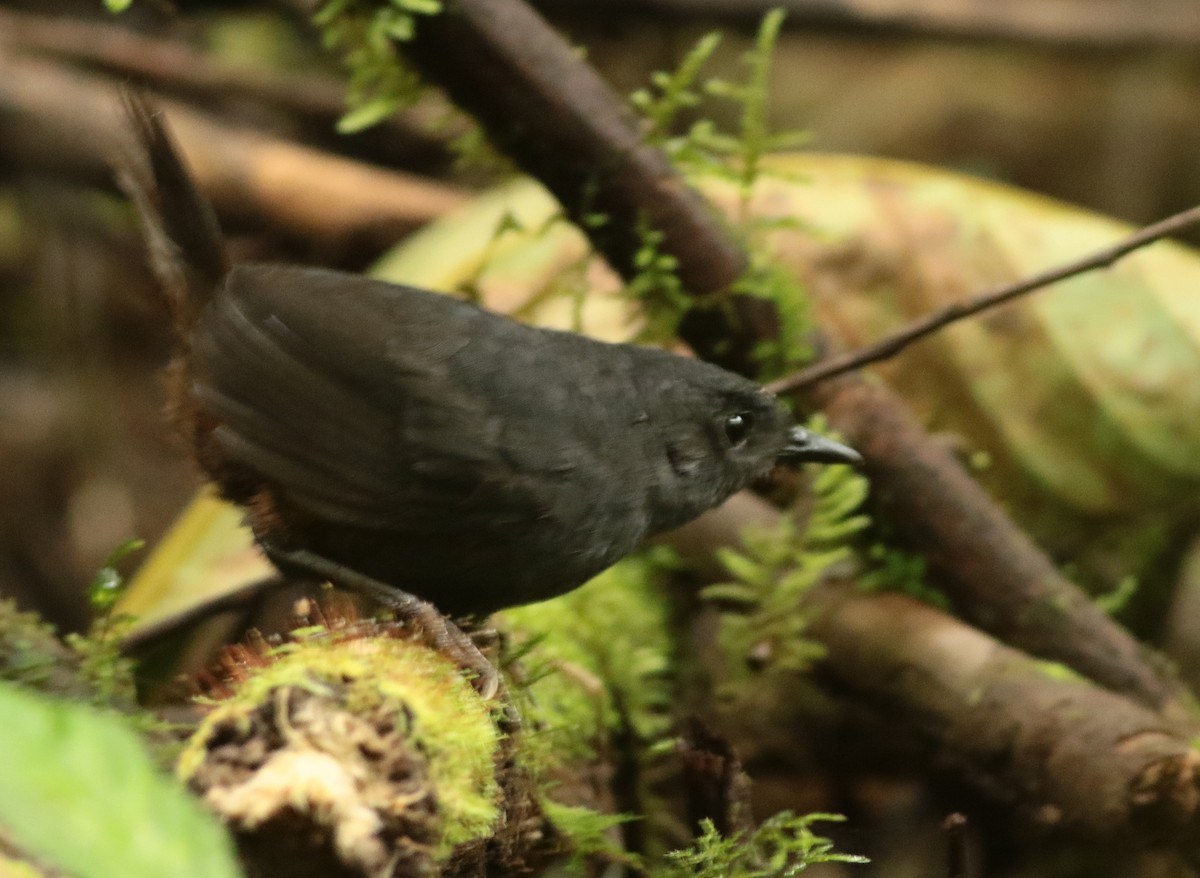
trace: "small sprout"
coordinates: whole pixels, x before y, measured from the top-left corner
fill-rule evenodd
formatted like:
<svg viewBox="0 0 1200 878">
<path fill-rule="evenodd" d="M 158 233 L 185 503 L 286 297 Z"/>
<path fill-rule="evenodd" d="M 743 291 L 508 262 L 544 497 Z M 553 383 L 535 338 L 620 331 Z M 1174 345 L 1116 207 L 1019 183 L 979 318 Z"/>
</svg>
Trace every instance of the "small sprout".
<svg viewBox="0 0 1200 878">
<path fill-rule="evenodd" d="M 116 568 L 117 564 L 126 557 L 143 549 L 146 544 L 143 540 L 135 538 L 122 543 L 110 553 L 96 573 L 88 587 L 88 597 L 90 605 L 95 612 L 102 615 L 108 613 L 119 599 L 123 591 L 124 579 Z"/>
<path fill-rule="evenodd" d="M 832 841 L 814 833 L 810 827 L 814 822 L 839 822 L 845 819 L 842 815 L 818 813 L 800 816 L 785 811 L 772 816 L 751 833 L 726 838 L 717 831 L 711 820 L 701 821 L 702 833 L 689 848 L 668 853 L 666 867 L 652 871 L 653 878 L 785 878 L 796 875 L 814 865 L 831 862 L 858 864 L 869 862 L 864 857 L 834 852 Z"/>
<path fill-rule="evenodd" d="M 702 68 L 720 43 L 721 35 L 715 31 L 707 34 L 687 53 L 676 71 L 670 73 L 659 71 L 651 75 L 651 87 L 640 89 L 631 95 L 630 101 L 646 121 L 646 141 L 663 147 L 669 153 L 674 153 L 674 147 L 682 144 L 687 138 L 671 140 L 671 130 L 683 110 L 695 107 L 701 103 L 702 95 L 696 89 L 696 82 Z"/>
<path fill-rule="evenodd" d="M 1122 578 L 1110 592 L 1096 596 L 1094 600 L 1097 606 L 1105 613 L 1111 616 L 1119 614 L 1129 603 L 1138 590 L 1139 582 L 1137 577 L 1130 575 Z"/>
</svg>

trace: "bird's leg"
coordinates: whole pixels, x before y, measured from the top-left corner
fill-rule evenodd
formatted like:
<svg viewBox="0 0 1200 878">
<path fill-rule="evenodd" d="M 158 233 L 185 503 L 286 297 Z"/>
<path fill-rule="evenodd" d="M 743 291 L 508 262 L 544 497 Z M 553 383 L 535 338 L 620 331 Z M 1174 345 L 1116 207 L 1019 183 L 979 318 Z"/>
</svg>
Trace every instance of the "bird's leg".
<svg viewBox="0 0 1200 878">
<path fill-rule="evenodd" d="M 414 625 L 435 649 L 446 654 L 467 670 L 475 672 L 474 687 L 486 701 L 499 696 L 507 700 L 501 675 L 467 634 L 429 602 L 304 549 L 284 548 L 266 541 L 259 542 L 271 562 L 284 570 L 295 569 L 318 576 L 334 584 L 373 599 L 403 621 Z"/>
</svg>

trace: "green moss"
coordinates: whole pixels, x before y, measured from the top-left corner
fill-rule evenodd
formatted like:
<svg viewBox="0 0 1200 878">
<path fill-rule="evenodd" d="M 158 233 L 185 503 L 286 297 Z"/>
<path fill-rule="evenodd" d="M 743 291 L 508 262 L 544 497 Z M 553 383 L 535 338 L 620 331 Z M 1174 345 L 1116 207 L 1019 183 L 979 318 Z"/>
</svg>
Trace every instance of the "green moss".
<svg viewBox="0 0 1200 878">
<path fill-rule="evenodd" d="M 546 814 L 558 830 L 571 840 L 571 855 L 563 870 L 568 874 L 586 874 L 586 864 L 589 859 L 601 858 L 608 863 L 620 863 L 641 871 L 641 858 L 625 851 L 612 838 L 612 830 L 624 823 L 637 818 L 630 815 L 606 815 L 588 808 L 564 805 L 547 799 L 543 805 Z"/>
<path fill-rule="evenodd" d="M 638 343 L 663 345 L 676 338 L 682 316 L 695 306 L 695 301 L 684 289 L 678 274 L 678 258 L 661 250 L 665 234 L 643 223 L 638 226 L 639 247 L 634 256 L 634 274 L 625 285 L 623 292 L 625 296 L 639 303 L 644 314 L 644 324 L 636 339 Z"/>
<path fill-rule="evenodd" d="M 579 867 L 590 858 L 632 864 L 636 861 L 610 837 L 613 826 L 664 810 L 646 779 L 651 775 L 671 741 L 674 652 L 670 628 L 670 603 L 658 585 L 664 565 L 672 564 L 671 553 L 657 549 L 627 558 L 581 588 L 554 600 L 502 612 L 497 623 L 528 651 L 522 660 L 530 680 L 520 691 L 525 722 L 522 757 L 544 792 L 543 807 L 573 851 L 572 863 Z M 586 776 L 588 765 L 620 763 L 633 767 L 639 815 L 610 815 L 586 808 L 564 806 L 552 800 L 558 779 Z"/>
<path fill-rule="evenodd" d="M 526 700 L 523 712 L 528 727 L 543 730 L 529 735 L 534 755 L 544 771 L 594 757 L 594 746 L 610 732 L 629 728 L 648 751 L 666 736 L 670 728 L 671 678 L 674 657 L 669 604 L 657 584 L 664 564 L 671 564 L 669 552 L 660 548 L 626 558 L 579 589 L 553 600 L 503 611 L 496 620 L 519 647 L 525 647 L 528 683 L 524 688 Z"/>
<path fill-rule="evenodd" d="M 19 611 L 13 600 L 0 599 L 0 679 L 31 688 L 60 691 L 51 684 L 56 665 L 65 659 L 64 647 L 58 640 L 53 626 L 45 622 L 36 613 Z"/>
<path fill-rule="evenodd" d="M 720 43 L 720 33 L 706 33 L 685 56 L 675 71 L 652 73 L 650 85 L 634 92 L 630 101 L 645 120 L 645 140 L 662 148 L 682 171 L 696 175 L 715 175 L 732 181 L 738 186 L 742 208 L 738 221 L 746 220 L 749 200 L 759 179 L 765 174 L 764 160 L 770 153 L 792 148 L 809 140 L 805 132 L 771 132 L 769 125 L 770 74 L 775 46 L 786 13 L 776 8 L 763 17 L 753 48 L 743 56 L 748 72 L 745 81 L 735 82 L 714 77 L 702 79 L 702 70 Z M 705 96 L 734 103 L 740 110 L 740 127 L 735 133 L 720 132 L 709 118 L 701 117 L 682 133 L 675 132 L 683 112 L 701 109 Z"/>
<path fill-rule="evenodd" d="M 747 224 L 752 264 L 733 286 L 732 293 L 764 299 L 773 304 L 778 322 L 778 332 L 775 338 L 760 340 L 754 350 L 754 358 L 758 368 L 756 377 L 764 382 L 788 373 L 812 359 L 813 351 L 810 341 L 814 324 L 812 317 L 810 300 L 804 285 L 793 272 L 766 255 L 765 245 L 754 243 L 759 232 L 758 224 L 752 219 Z"/>
<path fill-rule="evenodd" d="M 929 585 L 927 579 L 925 557 L 880 542 L 870 545 L 864 554 L 867 567 L 856 580 L 863 591 L 897 591 L 942 610 L 949 610 L 952 604 L 945 593 Z"/>
<path fill-rule="evenodd" d="M 456 845 L 488 836 L 499 814 L 495 756 L 500 737 L 489 710 L 450 660 L 419 644 L 386 636 L 339 638 L 318 630 L 277 650 L 274 661 L 253 673 L 230 699 L 217 704 L 191 738 L 176 767 L 182 779 L 190 779 L 203 765 L 214 731 L 230 725 L 247 729 L 251 717 L 280 690 L 297 689 L 316 694 L 340 697 L 348 710 L 358 714 L 376 712 L 380 707 L 394 709 L 397 728 L 407 729 L 413 747 L 427 757 L 430 784 L 436 789 L 440 824 L 439 856 L 447 856 Z"/>
<path fill-rule="evenodd" d="M 122 642 L 131 622 L 129 618 L 115 614 L 111 611 L 125 583 L 115 566 L 122 558 L 141 548 L 142 542 L 133 540 L 117 548 L 106 560 L 95 576 L 89 588 L 89 598 L 98 615 L 85 634 L 67 634 L 61 641 L 54 628 L 35 614 L 19 612 L 13 602 L 0 600 L 0 680 L 8 680 L 27 687 L 84 701 L 98 707 L 120 710 L 143 731 L 162 729 L 163 724 L 137 709 L 133 661 L 122 654 Z"/>
<path fill-rule="evenodd" d="M 706 90 L 713 95 L 732 101 L 741 108 L 740 131 L 735 135 L 722 135 L 709 131 L 708 142 L 714 153 L 724 156 L 726 160 L 714 166 L 713 170 L 730 178 L 738 185 L 741 198 L 742 216 L 746 215 L 754 187 L 764 172 L 763 161 L 770 153 L 794 148 L 808 141 L 807 133 L 799 132 L 771 132 L 767 116 L 770 100 L 770 73 L 775 47 L 786 13 L 778 7 L 764 15 L 753 48 L 743 56 L 748 72 L 746 80 L 738 84 L 716 78 L 706 83 Z"/>
<path fill-rule="evenodd" d="M 1126 576 L 1119 580 L 1112 590 L 1104 594 L 1097 595 L 1094 600 L 1097 606 L 1108 615 L 1117 616 L 1125 609 L 1138 592 L 1139 582 L 1138 578 L 1134 576 Z"/>
<path fill-rule="evenodd" d="M 681 170 L 693 178 L 716 177 L 735 184 L 739 201 L 730 234 L 741 240 L 750 256 L 750 265 L 722 296 L 709 296 L 700 304 L 686 293 L 677 277 L 675 257 L 660 252 L 662 234 L 648 227 L 638 229 L 642 243 L 635 260 L 635 274 L 627 284 L 628 294 L 642 303 L 647 315 L 647 331 L 641 340 L 657 343 L 674 336 L 683 314 L 693 308 L 726 308 L 730 294 L 770 300 L 779 318 L 777 337 L 760 341 L 754 352 L 760 381 L 786 373 L 812 359 L 810 300 L 800 280 L 771 256 L 765 242 L 766 233 L 779 226 L 780 220 L 765 220 L 752 214 L 749 206 L 758 182 L 769 173 L 764 161 L 771 152 L 794 147 L 808 138 L 799 132 L 771 133 L 768 123 L 771 61 L 784 14 L 775 9 L 764 17 L 753 49 L 744 56 L 748 72 L 744 83 L 713 78 L 702 80 L 702 69 L 720 42 L 720 34 L 708 33 L 689 51 L 675 71 L 653 73 L 650 85 L 634 93 L 630 100 L 646 121 L 646 141 L 662 147 Z M 705 95 L 734 102 L 741 109 L 739 130 L 733 133 L 720 132 L 710 119 L 702 117 L 681 134 L 672 134 L 683 112 L 701 107 Z"/>
<path fill-rule="evenodd" d="M 661 147 L 677 164 L 691 166 L 712 161 L 708 153 L 693 154 L 691 150 L 702 149 L 701 141 L 693 136 L 675 136 L 674 130 L 682 113 L 699 106 L 703 99 L 703 88 L 699 80 L 700 72 L 721 42 L 720 32 L 710 32 L 701 38 L 693 48 L 687 52 L 675 71 L 657 71 L 652 74 L 650 84 L 634 92 L 629 99 L 647 124 L 644 136 L 646 142 Z"/>
</svg>

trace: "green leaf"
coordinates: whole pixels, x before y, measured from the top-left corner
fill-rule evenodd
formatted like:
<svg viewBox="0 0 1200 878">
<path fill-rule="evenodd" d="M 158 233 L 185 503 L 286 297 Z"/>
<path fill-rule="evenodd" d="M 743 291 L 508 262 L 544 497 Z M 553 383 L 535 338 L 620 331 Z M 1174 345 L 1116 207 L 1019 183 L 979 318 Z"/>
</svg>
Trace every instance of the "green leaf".
<svg viewBox="0 0 1200 878">
<path fill-rule="evenodd" d="M 393 5 L 401 9 L 414 14 L 425 15 L 434 15 L 442 12 L 442 5 L 440 0 L 392 0 Z"/>
<path fill-rule="evenodd" d="M 98 612 L 104 612 L 110 609 L 123 594 L 124 579 L 115 567 L 122 559 L 144 548 L 144 541 L 135 537 L 121 544 L 109 554 L 89 585 L 88 596 L 91 607 Z"/>
<path fill-rule="evenodd" d="M 751 585 L 762 587 L 767 585 L 771 580 L 773 571 L 769 570 L 762 564 L 746 555 L 726 548 L 717 551 L 718 558 L 723 567 L 738 581 Z"/>
<path fill-rule="evenodd" d="M 368 102 L 352 110 L 343 116 L 337 124 L 337 131 L 342 134 L 351 134 L 359 132 L 380 122 L 386 118 L 397 109 L 399 101 L 393 96 L 383 96 Z"/>
<path fill-rule="evenodd" d="M 700 591 L 701 598 L 708 601 L 736 604 L 743 604 L 751 608 L 759 603 L 759 596 L 757 590 L 735 583 L 722 583 L 707 586 Z"/>
<path fill-rule="evenodd" d="M 125 11 L 131 4 L 133 0 L 104 0 L 104 3 L 109 12 L 116 14 Z"/>
<path fill-rule="evenodd" d="M 0 796 L 0 825 L 4 836 L 22 850 L 77 878 L 158 878 L 175 875 L 191 878 L 237 878 L 239 874 L 228 836 L 175 781 L 157 770 L 138 738 L 119 718 L 73 703 L 43 698 L 13 685 L 0 683 Z"/>
</svg>

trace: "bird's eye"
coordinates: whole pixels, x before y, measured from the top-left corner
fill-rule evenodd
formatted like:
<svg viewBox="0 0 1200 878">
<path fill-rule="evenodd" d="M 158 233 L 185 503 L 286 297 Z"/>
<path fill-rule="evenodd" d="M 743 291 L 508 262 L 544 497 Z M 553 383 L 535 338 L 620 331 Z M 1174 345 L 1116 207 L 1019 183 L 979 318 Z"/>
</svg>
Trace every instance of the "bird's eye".
<svg viewBox="0 0 1200 878">
<path fill-rule="evenodd" d="M 739 412 L 726 417 L 723 425 L 726 436 L 732 447 L 737 447 L 745 443 L 752 423 L 752 416 L 747 412 Z"/>
</svg>

